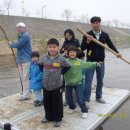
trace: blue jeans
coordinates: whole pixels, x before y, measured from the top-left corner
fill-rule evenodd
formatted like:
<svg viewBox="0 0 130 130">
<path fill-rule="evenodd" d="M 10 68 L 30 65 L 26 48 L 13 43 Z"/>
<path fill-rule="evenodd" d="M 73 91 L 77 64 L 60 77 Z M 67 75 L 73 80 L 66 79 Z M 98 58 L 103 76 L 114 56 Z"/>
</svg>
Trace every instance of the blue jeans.
<svg viewBox="0 0 130 130">
<path fill-rule="evenodd" d="M 83 113 L 88 112 L 88 109 L 86 108 L 85 101 L 83 97 L 83 94 L 81 84 L 79 84 L 72 86 L 66 85 L 66 96 L 67 104 L 68 104 L 70 109 L 75 109 L 76 107 L 75 102 L 74 104 L 72 93 L 73 89 L 74 89 L 76 94 L 77 100 L 78 103 L 81 109 L 81 110 Z"/>
<path fill-rule="evenodd" d="M 90 100 L 91 92 L 91 88 L 94 75 L 95 71 L 96 71 L 97 82 L 96 91 L 96 99 L 98 99 L 102 98 L 102 93 L 103 81 L 104 77 L 105 67 L 104 62 L 99 68 L 99 66 L 95 68 L 89 69 L 86 70 L 85 84 L 84 93 L 85 101 L 89 102 Z"/>
<path fill-rule="evenodd" d="M 33 91 L 35 95 L 35 99 L 39 101 L 43 101 L 43 97 L 42 92 L 41 90 L 33 90 Z"/>
</svg>

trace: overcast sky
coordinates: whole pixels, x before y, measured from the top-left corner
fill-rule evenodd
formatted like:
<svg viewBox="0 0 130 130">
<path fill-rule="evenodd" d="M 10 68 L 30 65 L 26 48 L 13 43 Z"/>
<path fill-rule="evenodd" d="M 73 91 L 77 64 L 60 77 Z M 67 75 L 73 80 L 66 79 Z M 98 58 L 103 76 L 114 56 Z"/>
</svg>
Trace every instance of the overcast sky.
<svg viewBox="0 0 130 130">
<path fill-rule="evenodd" d="M 60 15 L 63 13 L 63 10 L 68 9 L 72 11 L 73 18 L 77 18 L 82 15 L 87 15 L 90 17 L 95 16 L 93 15 L 99 16 L 104 20 L 108 20 L 119 19 L 121 22 L 130 23 L 130 0 L 24 0 L 24 7 L 26 10 L 26 12 L 29 12 L 31 17 L 41 16 L 41 7 L 46 4 L 46 8 L 44 8 L 43 13 L 44 17 L 45 15 L 49 18 L 54 19 L 62 19 L 64 18 Z M 22 15 L 21 7 L 22 7 L 21 0 L 13 0 L 13 7 L 10 12 L 13 15 Z M 0 1 L 4 1 L 2 0 L 0 0 Z"/>
</svg>

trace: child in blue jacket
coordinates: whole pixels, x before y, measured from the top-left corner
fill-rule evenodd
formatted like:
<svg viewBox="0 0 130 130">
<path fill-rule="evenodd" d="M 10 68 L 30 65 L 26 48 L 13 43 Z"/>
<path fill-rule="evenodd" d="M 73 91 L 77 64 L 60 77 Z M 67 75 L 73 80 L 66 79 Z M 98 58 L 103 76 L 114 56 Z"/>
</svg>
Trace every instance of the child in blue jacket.
<svg viewBox="0 0 130 130">
<path fill-rule="evenodd" d="M 40 68 L 37 62 L 39 61 L 39 58 L 40 56 L 38 52 L 32 52 L 31 56 L 32 60 L 32 64 L 31 62 L 29 72 L 30 89 L 32 89 L 35 95 L 35 99 L 37 100 L 34 101 L 34 105 L 37 106 L 35 107 L 43 105 L 43 98 L 42 91 L 43 87 L 42 82 L 43 73 Z"/>
</svg>

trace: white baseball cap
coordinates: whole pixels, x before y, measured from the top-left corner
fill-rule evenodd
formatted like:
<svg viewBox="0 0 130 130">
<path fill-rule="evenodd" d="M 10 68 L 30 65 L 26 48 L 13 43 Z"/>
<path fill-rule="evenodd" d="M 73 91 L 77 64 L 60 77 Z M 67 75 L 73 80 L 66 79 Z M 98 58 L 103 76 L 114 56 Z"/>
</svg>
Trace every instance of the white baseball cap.
<svg viewBox="0 0 130 130">
<path fill-rule="evenodd" d="M 18 23 L 17 23 L 16 27 L 26 27 L 26 25 L 22 22 Z"/>
</svg>

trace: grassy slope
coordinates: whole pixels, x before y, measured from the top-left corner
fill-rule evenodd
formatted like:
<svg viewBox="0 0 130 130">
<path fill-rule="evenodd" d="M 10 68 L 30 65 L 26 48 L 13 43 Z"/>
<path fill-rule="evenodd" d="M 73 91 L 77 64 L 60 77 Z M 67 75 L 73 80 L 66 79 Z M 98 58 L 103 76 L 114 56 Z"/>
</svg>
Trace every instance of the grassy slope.
<svg viewBox="0 0 130 130">
<path fill-rule="evenodd" d="M 33 47 L 36 50 L 42 49 L 42 51 L 45 51 L 46 45 L 46 41 L 48 38 L 55 37 L 59 39 L 63 37 L 64 30 L 68 28 L 70 28 L 74 30 L 77 38 L 82 39 L 82 35 L 76 31 L 76 28 L 79 27 L 88 31 L 92 28 L 91 27 L 89 24 L 85 24 L 73 22 L 59 21 L 55 20 L 51 20 L 36 18 L 31 18 L 12 16 L 4 16 L 0 15 L 0 26 L 1 24 L 7 34 L 8 38 L 11 40 L 13 40 L 17 38 L 15 25 L 19 22 L 21 22 L 21 21 L 25 23 L 27 27 L 27 30 L 30 34 L 32 39 Z M 102 26 L 102 30 L 106 31 L 110 36 L 115 45 L 129 45 L 130 41 L 130 29 L 115 28 Z M 4 36 L 0 30 L 0 54 L 6 54 L 10 53 L 10 52 L 7 45 L 5 44 L 3 44 Z"/>
</svg>

